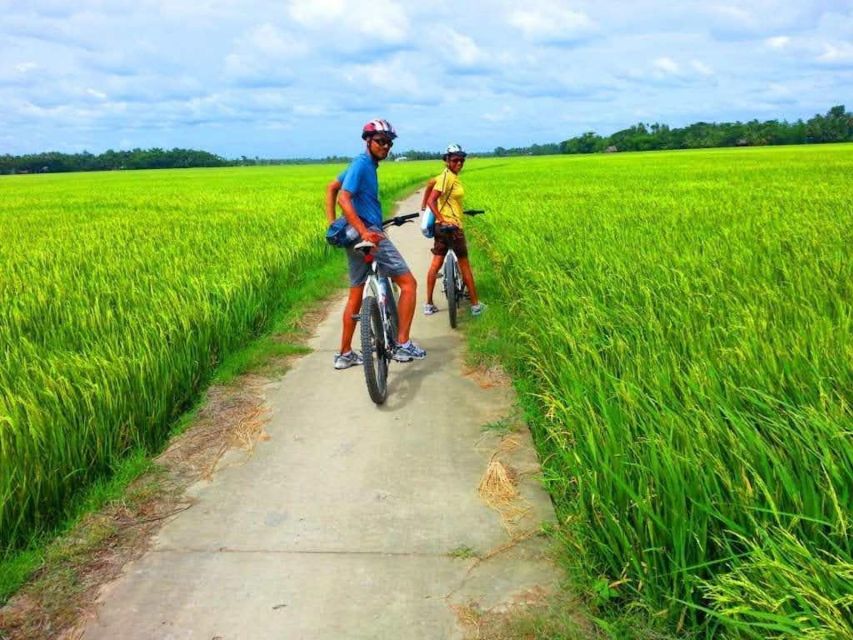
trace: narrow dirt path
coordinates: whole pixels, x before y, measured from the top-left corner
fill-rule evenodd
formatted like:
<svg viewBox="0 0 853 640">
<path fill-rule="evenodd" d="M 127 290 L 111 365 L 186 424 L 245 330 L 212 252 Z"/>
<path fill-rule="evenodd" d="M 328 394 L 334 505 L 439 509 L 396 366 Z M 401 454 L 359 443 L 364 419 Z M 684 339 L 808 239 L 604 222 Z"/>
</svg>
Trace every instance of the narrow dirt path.
<svg viewBox="0 0 853 640">
<path fill-rule="evenodd" d="M 265 391 L 271 418 L 265 428 L 269 438 L 258 443 L 251 455 L 228 453 L 213 476 L 189 489 L 194 505 L 168 521 L 143 557 L 127 566 L 122 576 L 102 590 L 97 610 L 83 632 L 84 639 L 183 638 L 224 639 L 466 638 L 481 612 L 503 612 L 539 599 L 557 583 L 557 571 L 545 554 L 546 539 L 536 535 L 542 522 L 554 520 L 549 499 L 537 482 L 538 465 L 526 430 L 502 435 L 482 428 L 512 415 L 512 395 L 507 385 L 493 385 L 463 373 L 461 334 L 449 328 L 446 311 L 427 318 L 420 314 L 430 247 L 413 224 L 390 232 L 419 281 L 419 304 L 412 335 L 430 354 L 424 361 L 392 365 L 388 404 L 377 408 L 368 397 L 361 368 L 333 371 L 332 355 L 338 345 L 343 299 L 320 324 L 310 345 L 314 350 Z M 416 211 L 421 196 L 417 193 L 401 204 L 401 211 Z M 485 477 L 485 495 L 477 491 Z"/>
</svg>

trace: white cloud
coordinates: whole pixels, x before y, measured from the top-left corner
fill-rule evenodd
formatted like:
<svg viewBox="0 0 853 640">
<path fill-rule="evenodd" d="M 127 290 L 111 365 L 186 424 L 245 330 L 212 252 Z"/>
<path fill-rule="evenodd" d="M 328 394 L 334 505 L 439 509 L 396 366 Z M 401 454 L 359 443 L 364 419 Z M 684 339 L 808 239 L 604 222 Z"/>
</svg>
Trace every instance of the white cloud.
<svg viewBox="0 0 853 640">
<path fill-rule="evenodd" d="M 258 53 L 281 58 L 292 58 L 306 53 L 308 49 L 305 44 L 295 38 L 290 34 L 284 32 L 274 25 L 267 23 L 257 27 L 247 36 L 247 45 Z"/>
<path fill-rule="evenodd" d="M 85 90 L 87 94 L 96 98 L 103 100 L 107 99 L 107 94 L 101 91 L 95 89 L 89 88 Z"/>
<path fill-rule="evenodd" d="M 236 83 L 248 86 L 255 86 L 291 83 L 295 76 L 293 69 L 295 61 L 309 53 L 309 48 L 299 39 L 271 24 L 267 23 L 252 28 L 249 32 L 238 38 L 233 51 L 224 57 L 224 69 L 227 78 Z"/>
<path fill-rule="evenodd" d="M 658 57 L 653 63 L 654 70 L 665 75 L 675 75 L 680 73 L 680 66 L 675 61 L 668 57 Z"/>
<path fill-rule="evenodd" d="M 515 112 L 511 107 L 505 105 L 499 109 L 499 110 L 483 114 L 482 119 L 491 122 L 502 122 L 511 118 Z"/>
<path fill-rule="evenodd" d="M 765 39 L 765 43 L 769 48 L 781 50 L 787 48 L 791 43 L 791 38 L 787 36 L 776 36 Z"/>
<path fill-rule="evenodd" d="M 381 43 L 400 43 L 409 35 L 410 27 L 408 17 L 402 5 L 392 0 L 290 0 L 288 11 L 291 18 L 307 29 L 359 34 Z M 331 44 L 337 44 L 332 39 Z"/>
<path fill-rule="evenodd" d="M 289 4 L 289 13 L 292 18 L 302 25 L 311 28 L 316 28 L 328 23 L 340 20 L 345 15 L 347 0 L 291 0 Z"/>
<path fill-rule="evenodd" d="M 752 13 L 746 9 L 738 6 L 728 5 L 711 5 L 709 8 L 710 12 L 715 14 L 727 21 L 730 21 L 735 26 L 752 26 L 754 23 L 754 18 Z"/>
<path fill-rule="evenodd" d="M 788 85 L 780 83 L 770 83 L 767 88 L 766 93 L 767 97 L 773 99 L 787 99 L 794 95 L 794 90 Z"/>
<path fill-rule="evenodd" d="M 595 25 L 588 15 L 580 11 L 574 11 L 566 7 L 561 3 L 548 0 L 539 0 L 532 2 L 526 3 L 523 8 L 512 10 L 507 17 L 508 23 L 522 32 L 526 38 L 535 41 L 560 41 L 571 40 L 592 30 Z"/>
<path fill-rule="evenodd" d="M 701 61 L 693 59 L 695 60 L 691 60 L 690 65 L 693 70 L 699 74 L 706 77 L 714 75 L 713 69 L 709 66 Z"/>
<path fill-rule="evenodd" d="M 398 56 L 389 60 L 353 65 L 346 74 L 347 79 L 354 85 L 362 85 L 367 84 L 382 91 L 383 99 L 394 99 L 404 96 L 411 98 L 425 95 L 430 85 L 426 84 L 416 69 L 406 64 L 402 58 Z"/>
<path fill-rule="evenodd" d="M 362 35 L 388 43 L 397 43 L 404 42 L 410 35 L 410 23 L 407 15 L 401 4 L 390 0 L 353 0 L 351 10 L 355 12 L 349 15 L 357 16 L 351 23 L 357 26 Z"/>
<path fill-rule="evenodd" d="M 459 33 L 453 29 L 449 29 L 446 37 L 448 45 L 451 51 L 453 60 L 464 66 L 469 66 L 478 64 L 485 60 L 485 55 L 472 38 Z"/>
<path fill-rule="evenodd" d="M 817 57 L 817 61 L 824 63 L 853 63 L 853 44 L 849 43 L 842 43 L 837 45 L 828 43 L 824 43 L 823 48 L 823 53 Z"/>
<path fill-rule="evenodd" d="M 329 111 L 326 106 L 318 104 L 297 104 L 292 107 L 294 114 L 300 116 L 317 117 L 321 116 L 325 117 L 329 115 Z"/>
<path fill-rule="evenodd" d="M 36 63 L 31 61 L 20 63 L 15 65 L 15 69 L 18 73 L 25 74 L 31 71 L 38 69 L 39 65 Z"/>
<path fill-rule="evenodd" d="M 716 39 L 735 41 L 765 40 L 784 34 L 790 36 L 813 30 L 825 15 L 839 10 L 850 13 L 849 0 L 799 0 L 795 2 L 788 0 L 752 0 L 748 3 L 741 1 L 720 2 L 710 5 L 698 2 L 691 2 L 684 8 L 685 12 L 692 12 L 703 21 L 702 28 L 708 30 Z"/>
</svg>

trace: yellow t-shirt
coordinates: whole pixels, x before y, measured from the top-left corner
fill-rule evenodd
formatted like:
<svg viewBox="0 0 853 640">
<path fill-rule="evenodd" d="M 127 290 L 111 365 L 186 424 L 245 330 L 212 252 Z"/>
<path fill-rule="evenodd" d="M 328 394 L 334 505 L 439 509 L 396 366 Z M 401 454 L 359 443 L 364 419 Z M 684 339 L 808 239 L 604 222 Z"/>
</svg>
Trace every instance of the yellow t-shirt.
<svg viewBox="0 0 853 640">
<path fill-rule="evenodd" d="M 464 194 L 464 190 L 462 184 L 457 175 L 448 169 L 446 169 L 437 177 L 433 189 L 440 192 L 436 205 L 436 208 L 439 214 L 447 223 L 455 225 L 462 229 L 463 223 L 463 207 L 462 202 Z"/>
</svg>

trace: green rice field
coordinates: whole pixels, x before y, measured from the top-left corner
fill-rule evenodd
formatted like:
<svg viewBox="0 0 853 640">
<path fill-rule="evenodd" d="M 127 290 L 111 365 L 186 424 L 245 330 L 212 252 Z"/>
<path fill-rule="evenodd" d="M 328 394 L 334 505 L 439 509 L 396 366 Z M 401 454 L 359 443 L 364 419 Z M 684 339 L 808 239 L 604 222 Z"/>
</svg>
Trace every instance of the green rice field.
<svg viewBox="0 0 853 640">
<path fill-rule="evenodd" d="M 475 346 L 500 358 L 513 376 L 529 418 L 568 546 L 594 578 L 614 584 L 615 600 L 639 608 L 676 629 L 720 638 L 848 638 L 853 620 L 853 553 L 850 524 L 853 502 L 853 260 L 853 145 L 816 146 L 502 159 L 470 159 L 462 175 L 467 205 L 489 211 L 468 224 L 474 270 L 489 313 L 469 325 Z M 0 548 L 18 548 L 62 518 L 68 499 L 134 449 L 156 450 L 224 356 L 265 330 L 286 289 L 316 266 L 337 258 L 322 240 L 324 186 L 340 168 L 328 165 L 0 177 Z M 440 171 L 437 161 L 384 164 L 379 173 L 386 203 Z"/>
<path fill-rule="evenodd" d="M 0 219 L 0 355 L 0 550 L 19 546 L 63 517 L 69 498 L 136 448 L 157 451 L 173 422 L 189 404 L 221 358 L 266 328 L 272 313 L 282 305 L 282 292 L 319 264 L 334 257 L 324 241 L 324 188 L 342 167 L 311 167 L 147 171 L 2 177 Z M 389 197 L 425 178 L 424 166 L 411 165 L 384 182 L 384 194 Z"/>
<path fill-rule="evenodd" d="M 853 259 L 853 145 L 747 149 L 529 159 L 463 175 L 469 202 L 490 212 L 470 224 L 481 251 L 473 259 L 483 298 L 492 303 L 491 331 L 499 331 L 503 356 L 537 417 L 533 427 L 560 520 L 570 524 L 573 553 L 581 551 L 589 569 L 679 628 L 698 628 L 739 638 L 850 638 L 853 621 L 853 560 L 850 521 L 853 510 Z"/>
</svg>

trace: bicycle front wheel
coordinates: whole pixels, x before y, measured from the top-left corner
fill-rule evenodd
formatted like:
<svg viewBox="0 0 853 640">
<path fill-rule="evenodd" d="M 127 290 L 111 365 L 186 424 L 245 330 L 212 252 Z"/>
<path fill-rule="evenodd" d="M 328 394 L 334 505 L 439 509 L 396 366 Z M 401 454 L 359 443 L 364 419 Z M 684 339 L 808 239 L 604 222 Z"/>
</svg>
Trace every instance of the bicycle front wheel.
<svg viewBox="0 0 853 640">
<path fill-rule="evenodd" d="M 396 342 L 398 333 L 399 321 L 396 298 L 394 294 L 394 286 L 392 282 L 389 278 L 384 278 L 385 294 L 385 308 L 388 324 L 388 329 L 387 336 L 390 343 L 387 347 L 392 348 Z"/>
<path fill-rule="evenodd" d="M 457 275 L 458 265 L 457 261 L 451 256 L 445 260 L 443 277 L 445 294 L 447 299 L 448 309 L 448 314 L 451 328 L 456 328 L 457 324 L 457 313 L 459 297 L 457 287 L 458 273 Z"/>
<path fill-rule="evenodd" d="M 387 398 L 388 348 L 386 342 L 382 319 L 377 300 L 374 296 L 368 296 L 363 300 L 360 319 L 361 345 L 364 363 L 364 372 L 369 395 L 373 402 L 377 404 L 383 404 Z"/>
</svg>

